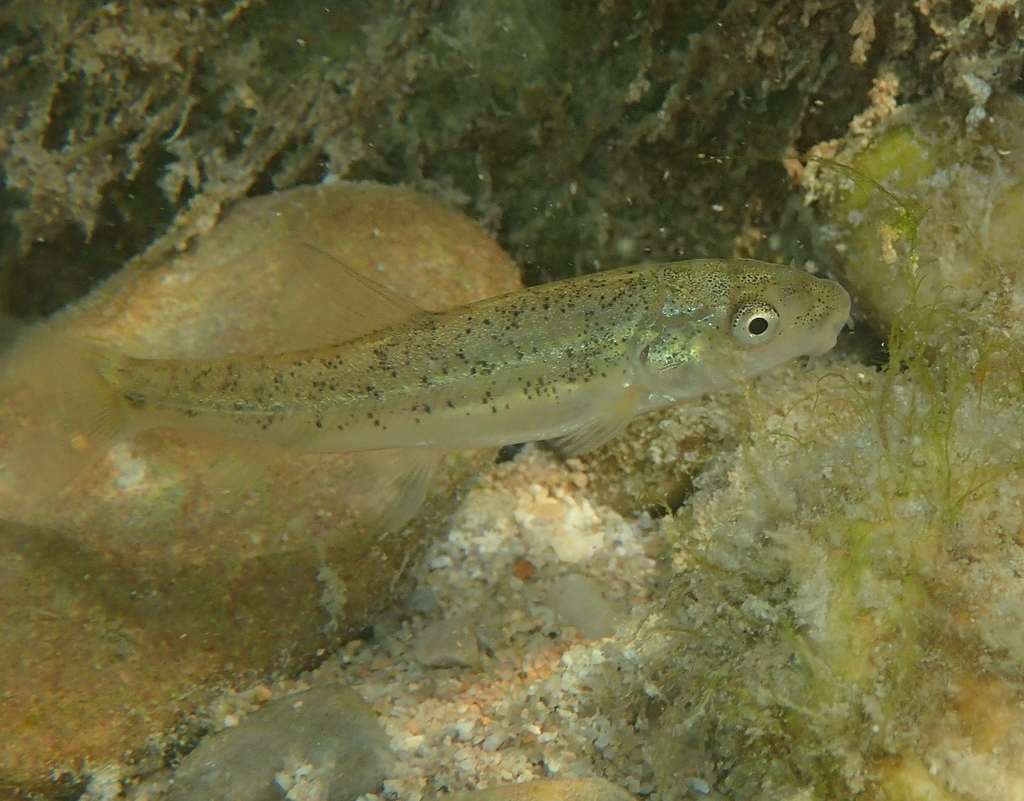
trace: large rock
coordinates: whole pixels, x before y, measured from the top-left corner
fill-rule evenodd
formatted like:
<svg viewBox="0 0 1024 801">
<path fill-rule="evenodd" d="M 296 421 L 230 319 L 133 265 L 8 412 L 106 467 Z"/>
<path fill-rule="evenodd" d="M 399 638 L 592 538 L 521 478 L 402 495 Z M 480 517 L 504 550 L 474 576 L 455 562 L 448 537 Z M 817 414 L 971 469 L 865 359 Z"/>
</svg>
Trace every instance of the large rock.
<svg viewBox="0 0 1024 801">
<path fill-rule="evenodd" d="M 421 548 L 455 504 L 461 487 L 494 453 L 449 454 L 419 516 L 401 532 L 378 538 L 368 520 L 379 485 L 369 482 L 363 496 L 367 508 L 351 511 L 337 485 L 369 470 L 344 455 L 294 455 L 275 460 L 226 494 L 216 477 L 247 454 L 224 457 L 224 444 L 174 431 L 158 429 L 117 445 L 48 503 L 26 507 L 0 475 L 0 590 L 0 793 L 20 789 L 56 793 L 51 774 L 75 784 L 77 767 L 126 757 L 144 764 L 147 753 L 158 759 L 168 729 L 204 702 L 209 687 L 235 678 L 301 667 L 358 627 L 387 602 L 400 568 Z M 488 236 L 464 217 L 416 193 L 374 185 L 338 183 L 285 192 L 241 203 L 192 250 L 163 266 L 130 266 L 76 307 L 61 314 L 57 325 L 134 355 L 181 357 L 254 350 L 271 340 L 273 303 L 297 260 L 310 259 L 313 247 L 434 310 L 517 289 L 517 269 Z M 0 469 L 6 440 L 38 410 L 0 403 Z M 38 365 L 39 370 L 61 369 L 56 363 Z"/>
<path fill-rule="evenodd" d="M 901 107 L 884 126 L 864 137 L 848 137 L 840 158 L 849 169 L 827 162 L 819 167 L 823 190 L 832 192 L 831 202 L 825 204 L 824 239 L 834 246 L 845 284 L 856 298 L 861 311 L 884 333 L 908 311 L 911 304 L 924 311 L 937 304 L 959 309 L 974 309 L 997 287 L 1004 300 L 998 319 L 1019 337 L 1022 300 L 1020 285 L 1024 269 L 1024 229 L 1020 224 L 1024 203 L 1024 100 L 1012 94 L 991 97 L 980 119 L 950 117 L 946 106 L 932 100 Z M 928 321 L 903 320 L 905 326 L 920 328 Z"/>
</svg>

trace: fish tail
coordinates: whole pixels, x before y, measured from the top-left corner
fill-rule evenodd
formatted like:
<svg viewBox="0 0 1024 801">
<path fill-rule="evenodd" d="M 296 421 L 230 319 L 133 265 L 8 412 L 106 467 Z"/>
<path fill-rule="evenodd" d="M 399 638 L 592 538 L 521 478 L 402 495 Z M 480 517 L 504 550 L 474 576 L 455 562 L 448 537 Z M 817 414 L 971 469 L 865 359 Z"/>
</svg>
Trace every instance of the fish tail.
<svg viewBox="0 0 1024 801">
<path fill-rule="evenodd" d="M 129 357 L 73 335 L 46 328 L 32 328 L 21 335 L 0 358 L 0 512 L 24 513 L 45 502 L 104 454 L 114 442 L 128 433 L 132 408 L 109 380 Z"/>
</svg>

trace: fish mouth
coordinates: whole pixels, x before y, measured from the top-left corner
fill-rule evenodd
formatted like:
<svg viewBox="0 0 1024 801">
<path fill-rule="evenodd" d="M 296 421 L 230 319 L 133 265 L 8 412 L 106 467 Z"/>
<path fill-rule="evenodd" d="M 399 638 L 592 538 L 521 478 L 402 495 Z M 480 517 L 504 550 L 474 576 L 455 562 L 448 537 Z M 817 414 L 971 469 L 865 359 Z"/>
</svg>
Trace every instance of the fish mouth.
<svg viewBox="0 0 1024 801">
<path fill-rule="evenodd" d="M 808 353 L 813 356 L 819 356 L 824 354 L 835 347 L 841 333 L 848 325 L 853 332 L 853 319 L 850 314 L 849 310 L 844 310 L 841 315 L 837 315 L 826 324 L 821 327 L 821 331 L 818 336 L 818 346 L 812 350 L 808 348 Z"/>
<path fill-rule="evenodd" d="M 841 326 L 839 326 L 832 335 L 822 338 L 819 347 L 808 350 L 808 355 L 813 356 L 820 356 L 826 354 L 835 347 Z"/>
<path fill-rule="evenodd" d="M 853 331 L 853 322 L 850 296 L 842 286 L 835 282 L 829 280 L 830 300 L 833 311 L 822 324 L 817 337 L 817 347 L 808 349 L 808 355 L 819 356 L 825 354 L 835 346 L 839 335 L 844 327 L 848 327 Z"/>
</svg>

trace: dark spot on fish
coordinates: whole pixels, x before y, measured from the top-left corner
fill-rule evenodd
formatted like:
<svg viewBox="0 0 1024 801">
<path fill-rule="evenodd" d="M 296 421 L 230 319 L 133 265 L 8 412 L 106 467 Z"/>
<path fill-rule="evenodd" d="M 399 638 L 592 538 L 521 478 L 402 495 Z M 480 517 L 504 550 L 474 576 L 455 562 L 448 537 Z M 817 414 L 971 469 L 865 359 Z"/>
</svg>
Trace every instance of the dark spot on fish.
<svg viewBox="0 0 1024 801">
<path fill-rule="evenodd" d="M 124 399 L 134 408 L 139 409 L 146 407 L 146 402 L 143 397 L 131 394 L 123 394 Z"/>
</svg>

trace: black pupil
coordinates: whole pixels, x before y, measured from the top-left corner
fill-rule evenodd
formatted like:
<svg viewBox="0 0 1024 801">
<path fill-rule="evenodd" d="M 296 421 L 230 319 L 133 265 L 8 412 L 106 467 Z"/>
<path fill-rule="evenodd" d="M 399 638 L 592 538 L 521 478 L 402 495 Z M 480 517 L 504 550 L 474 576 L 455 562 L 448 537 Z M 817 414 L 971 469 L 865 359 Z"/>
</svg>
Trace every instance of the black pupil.
<svg viewBox="0 0 1024 801">
<path fill-rule="evenodd" d="M 764 333 L 768 327 L 768 321 L 763 317 L 755 317 L 748 322 L 748 329 L 749 333 L 756 336 Z"/>
</svg>

